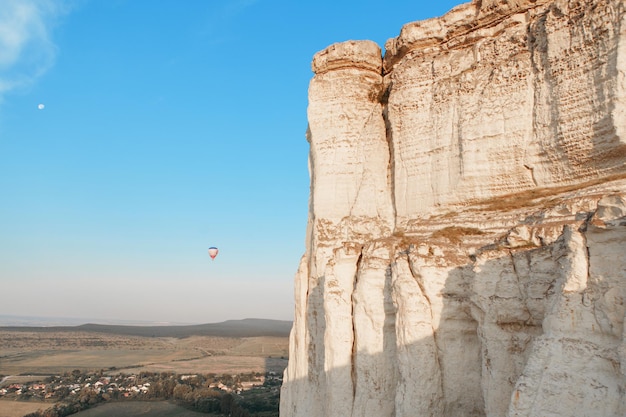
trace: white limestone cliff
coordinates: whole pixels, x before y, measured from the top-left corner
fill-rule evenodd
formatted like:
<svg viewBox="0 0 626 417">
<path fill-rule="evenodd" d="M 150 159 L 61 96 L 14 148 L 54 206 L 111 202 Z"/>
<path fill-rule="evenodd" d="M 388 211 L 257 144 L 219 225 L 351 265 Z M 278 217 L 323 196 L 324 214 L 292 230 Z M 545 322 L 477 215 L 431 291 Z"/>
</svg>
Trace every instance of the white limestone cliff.
<svg viewBox="0 0 626 417">
<path fill-rule="evenodd" d="M 306 251 L 295 279 L 295 319 L 290 341 L 290 357 L 281 394 L 281 417 L 502 416 L 625 416 L 626 410 L 626 6 L 623 0 L 564 1 L 532 0 L 479 0 L 456 7 L 443 17 L 404 25 L 398 38 L 387 41 L 384 59 L 377 44 L 363 40 L 335 44 L 314 56 L 308 108 L 311 182 L 310 212 Z"/>
</svg>

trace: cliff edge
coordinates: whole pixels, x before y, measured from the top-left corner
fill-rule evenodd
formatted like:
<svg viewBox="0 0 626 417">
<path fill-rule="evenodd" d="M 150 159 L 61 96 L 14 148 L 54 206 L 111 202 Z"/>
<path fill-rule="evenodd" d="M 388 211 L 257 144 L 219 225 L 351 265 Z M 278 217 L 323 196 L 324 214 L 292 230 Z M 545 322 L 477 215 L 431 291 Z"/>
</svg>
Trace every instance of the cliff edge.
<svg viewBox="0 0 626 417">
<path fill-rule="evenodd" d="M 368 41 L 351 41 L 333 45 L 315 55 L 308 107 L 311 183 L 307 246 L 295 279 L 295 318 L 290 340 L 290 358 L 281 394 L 281 417 L 536 416 L 626 416 L 626 6 L 623 0 L 477 0 L 458 6 L 442 17 L 404 25 L 399 36 L 386 42 L 384 58 L 378 45 Z"/>
</svg>

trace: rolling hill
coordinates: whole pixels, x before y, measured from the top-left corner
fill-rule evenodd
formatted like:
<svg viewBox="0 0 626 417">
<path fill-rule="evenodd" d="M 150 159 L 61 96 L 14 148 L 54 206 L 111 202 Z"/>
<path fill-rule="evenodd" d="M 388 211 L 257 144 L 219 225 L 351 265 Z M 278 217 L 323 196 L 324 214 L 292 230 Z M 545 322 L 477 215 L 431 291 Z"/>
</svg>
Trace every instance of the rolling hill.
<svg viewBox="0 0 626 417">
<path fill-rule="evenodd" d="M 65 331 L 70 332 L 75 331 L 92 332 L 132 336 L 155 337 L 168 337 L 183 338 L 193 336 L 236 337 L 254 337 L 265 336 L 288 337 L 292 326 L 292 321 L 247 318 L 240 320 L 230 320 L 218 323 L 213 323 L 194 325 L 143 326 L 97 324 L 89 323 L 77 326 L 49 326 L 45 327 L 11 326 L 0 327 L 0 330 L 53 332 Z"/>
</svg>

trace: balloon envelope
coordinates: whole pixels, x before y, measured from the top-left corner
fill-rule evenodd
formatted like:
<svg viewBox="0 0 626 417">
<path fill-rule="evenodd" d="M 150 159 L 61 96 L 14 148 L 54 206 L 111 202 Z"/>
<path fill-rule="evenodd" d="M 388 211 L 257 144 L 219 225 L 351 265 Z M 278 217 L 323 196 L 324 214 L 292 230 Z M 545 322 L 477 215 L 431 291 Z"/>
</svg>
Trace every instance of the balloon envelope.
<svg viewBox="0 0 626 417">
<path fill-rule="evenodd" d="M 214 260 L 218 253 L 218 248 L 214 247 L 210 247 L 208 250 L 209 257 L 210 256 Z"/>
</svg>

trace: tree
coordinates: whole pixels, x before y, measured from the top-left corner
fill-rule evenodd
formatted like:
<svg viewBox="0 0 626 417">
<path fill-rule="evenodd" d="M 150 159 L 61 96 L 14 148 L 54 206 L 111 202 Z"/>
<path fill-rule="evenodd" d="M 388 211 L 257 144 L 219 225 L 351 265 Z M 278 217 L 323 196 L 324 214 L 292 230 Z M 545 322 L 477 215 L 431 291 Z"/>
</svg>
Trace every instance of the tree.
<svg viewBox="0 0 626 417">
<path fill-rule="evenodd" d="M 173 397 L 178 400 L 187 401 L 189 397 L 193 390 L 189 385 L 183 384 L 177 384 L 173 391 Z"/>
</svg>

